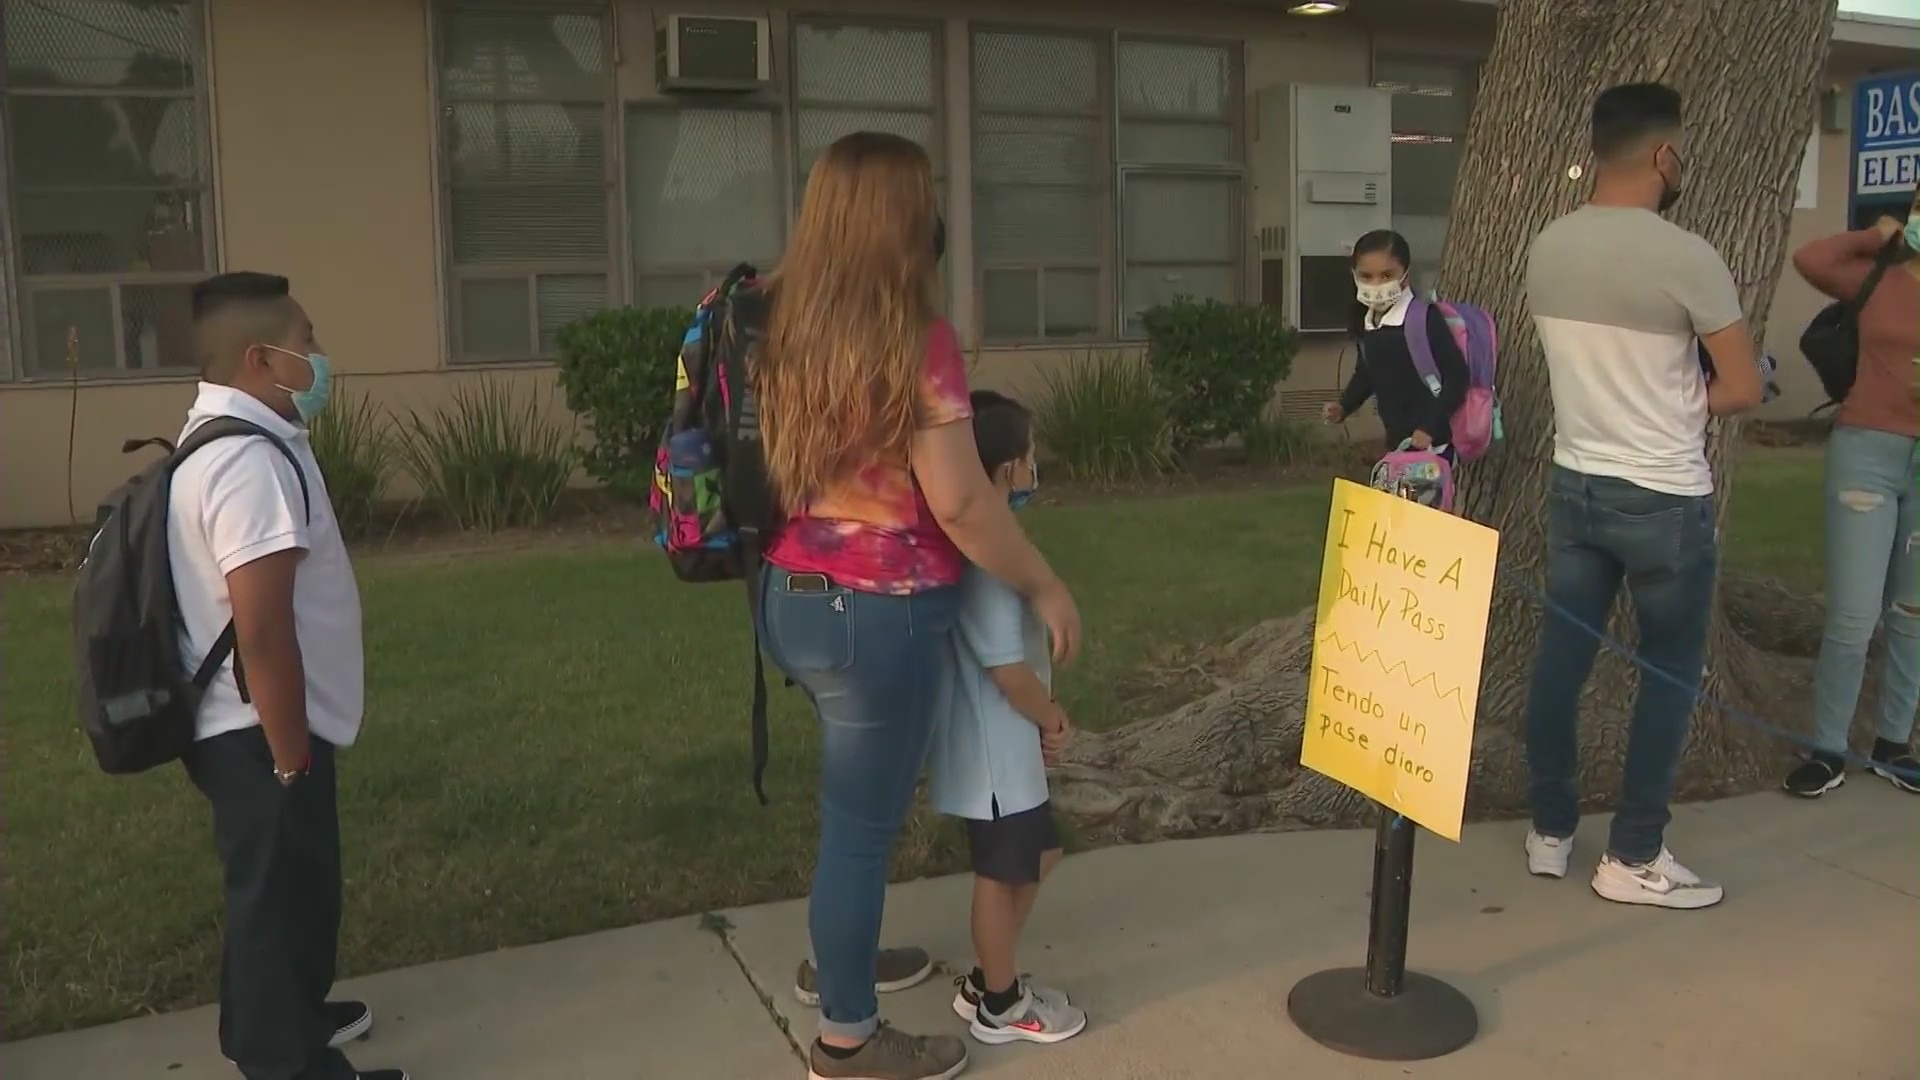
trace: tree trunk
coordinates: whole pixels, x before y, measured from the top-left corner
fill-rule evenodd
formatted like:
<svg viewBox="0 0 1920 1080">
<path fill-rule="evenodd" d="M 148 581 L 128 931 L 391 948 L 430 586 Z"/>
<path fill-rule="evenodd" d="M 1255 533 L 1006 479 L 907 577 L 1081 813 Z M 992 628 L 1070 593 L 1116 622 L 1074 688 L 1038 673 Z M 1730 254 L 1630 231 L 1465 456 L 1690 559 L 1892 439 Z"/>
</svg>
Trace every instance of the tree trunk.
<svg viewBox="0 0 1920 1080">
<path fill-rule="evenodd" d="M 1598 92 L 1617 83 L 1660 80 L 1684 94 L 1687 131 L 1685 194 L 1672 216 L 1719 248 L 1738 283 L 1751 328 L 1759 338 L 1783 261 L 1799 159 L 1811 123 L 1835 12 L 1828 0 L 1503 0 L 1495 46 L 1484 67 L 1454 196 L 1441 277 L 1442 294 L 1475 301 L 1490 310 L 1502 329 L 1501 384 L 1507 440 L 1484 460 L 1462 469 L 1461 511 L 1500 530 L 1502 567 L 1534 588 L 1542 581 L 1545 488 L 1553 425 L 1546 370 L 1524 298 L 1523 269 L 1531 240 L 1546 223 L 1580 205 L 1589 191 L 1588 115 Z M 1366 815 L 1366 799 L 1299 766 L 1313 611 L 1258 626 L 1208 658 L 1216 689 L 1173 713 L 1083 740 L 1055 772 L 1055 803 L 1086 824 L 1122 838 L 1351 823 Z M 1524 804 L 1523 707 L 1542 612 L 1528 589 L 1503 581 L 1493 600 L 1469 794 L 1470 814 L 1510 813 Z M 1770 622 L 1771 616 L 1726 608 L 1756 598 L 1780 606 L 1777 592 L 1749 587 L 1722 593 L 1709 645 L 1708 695 L 1785 722 L 1804 695 L 1807 663 L 1766 653 L 1737 630 Z M 1582 725 L 1581 782 L 1590 805 L 1603 806 L 1616 792 L 1638 670 L 1604 651 L 1589 685 Z M 1778 752 L 1749 728 L 1705 708 L 1697 714 L 1680 782 L 1683 797 L 1743 788 L 1778 764 Z M 1725 520 L 1737 424 L 1715 422 L 1708 442 Z M 1615 612 L 1615 640 L 1633 641 L 1629 622 Z"/>
</svg>

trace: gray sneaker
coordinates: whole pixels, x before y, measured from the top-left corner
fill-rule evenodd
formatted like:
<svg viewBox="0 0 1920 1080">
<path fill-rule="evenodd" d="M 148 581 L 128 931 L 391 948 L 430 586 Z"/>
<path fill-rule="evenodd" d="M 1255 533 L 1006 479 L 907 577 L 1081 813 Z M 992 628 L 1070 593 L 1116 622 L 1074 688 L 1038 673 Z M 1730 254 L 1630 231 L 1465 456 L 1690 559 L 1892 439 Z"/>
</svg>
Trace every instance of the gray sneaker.
<svg viewBox="0 0 1920 1080">
<path fill-rule="evenodd" d="M 1067 1040 L 1081 1033 L 1088 1026 L 1085 1011 L 1071 1005 L 1064 994 L 1029 985 L 1020 999 L 1003 1015 L 993 1015 L 984 1003 L 979 1006 L 969 1032 L 977 1040 L 988 1045 L 1000 1045 L 1017 1041 L 1051 1044 Z"/>
<path fill-rule="evenodd" d="M 933 973 L 933 962 L 926 950 L 915 947 L 881 949 L 877 957 L 875 990 L 881 993 L 891 993 L 908 989 L 926 980 Z M 805 1006 L 818 1008 L 820 1002 L 815 965 L 810 959 L 801 963 L 797 972 L 794 990 L 795 998 Z"/>
<path fill-rule="evenodd" d="M 828 1055 L 817 1040 L 811 1044 L 809 1054 L 810 1080 L 947 1080 L 960 1074 L 969 1063 L 965 1044 L 956 1036 L 912 1036 L 883 1022 L 869 1041 L 850 1057 L 841 1059 Z"/>
</svg>

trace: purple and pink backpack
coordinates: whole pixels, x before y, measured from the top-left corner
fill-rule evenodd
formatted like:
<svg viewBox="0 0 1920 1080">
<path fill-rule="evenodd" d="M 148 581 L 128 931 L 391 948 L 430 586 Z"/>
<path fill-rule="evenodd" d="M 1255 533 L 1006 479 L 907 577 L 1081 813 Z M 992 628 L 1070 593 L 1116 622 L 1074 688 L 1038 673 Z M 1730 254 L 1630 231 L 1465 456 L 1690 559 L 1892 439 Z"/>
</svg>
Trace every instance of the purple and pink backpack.
<svg viewBox="0 0 1920 1080">
<path fill-rule="evenodd" d="M 1451 446 L 1462 461 L 1477 459 L 1504 437 L 1500 406 L 1495 379 L 1498 357 L 1496 324 L 1484 309 L 1465 302 L 1414 298 L 1404 322 L 1409 353 L 1423 379 L 1437 396 L 1441 383 L 1429 336 L 1428 306 L 1438 307 L 1464 358 L 1470 375 L 1470 387 L 1464 400 L 1450 418 Z"/>
</svg>

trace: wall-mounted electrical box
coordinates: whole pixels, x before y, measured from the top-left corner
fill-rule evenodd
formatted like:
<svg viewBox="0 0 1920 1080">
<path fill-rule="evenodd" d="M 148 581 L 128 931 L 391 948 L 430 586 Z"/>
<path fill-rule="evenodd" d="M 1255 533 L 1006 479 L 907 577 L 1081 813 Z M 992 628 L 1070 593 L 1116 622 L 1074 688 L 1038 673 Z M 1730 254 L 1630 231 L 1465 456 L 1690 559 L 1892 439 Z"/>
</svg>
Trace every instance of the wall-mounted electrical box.
<svg viewBox="0 0 1920 1080">
<path fill-rule="evenodd" d="M 658 83 L 663 91 L 716 91 L 751 92 L 767 86 L 772 80 L 771 50 L 768 19 L 761 17 L 670 14 L 663 16 L 656 30 Z"/>
<path fill-rule="evenodd" d="M 1388 91 L 1368 87 L 1295 84 L 1271 87 L 1256 94 L 1254 214 L 1262 268 L 1262 300 L 1281 307 L 1284 319 L 1304 332 L 1344 330 L 1354 295 L 1349 259 L 1354 241 L 1367 231 L 1391 227 L 1391 97 Z"/>
</svg>

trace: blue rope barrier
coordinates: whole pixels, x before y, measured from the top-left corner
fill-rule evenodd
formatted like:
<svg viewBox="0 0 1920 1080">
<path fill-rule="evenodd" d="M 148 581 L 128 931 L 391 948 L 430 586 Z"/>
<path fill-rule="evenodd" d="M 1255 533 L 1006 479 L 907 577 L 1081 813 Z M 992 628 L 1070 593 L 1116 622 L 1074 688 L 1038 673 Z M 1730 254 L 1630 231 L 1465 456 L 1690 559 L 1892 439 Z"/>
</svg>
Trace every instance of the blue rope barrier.
<svg viewBox="0 0 1920 1080">
<path fill-rule="evenodd" d="M 1599 640 L 1604 647 L 1632 663 L 1644 673 L 1666 681 L 1693 694 L 1697 703 L 1704 703 L 1720 713 L 1772 737 L 1798 746 L 1807 750 L 1828 753 L 1807 737 L 1769 723 L 1755 715 L 1719 700 L 1701 690 L 1689 687 L 1684 680 L 1652 665 L 1641 658 L 1634 649 L 1610 636 L 1604 629 L 1592 626 L 1549 598 L 1545 593 L 1509 570 L 1499 569 L 1496 574 L 1502 581 L 1537 600 L 1549 611 Z M 1920 770 L 1893 768 L 1860 755 L 1849 749 L 1838 755 L 1849 766 L 1892 773 L 1912 782 L 1920 782 Z"/>
</svg>

